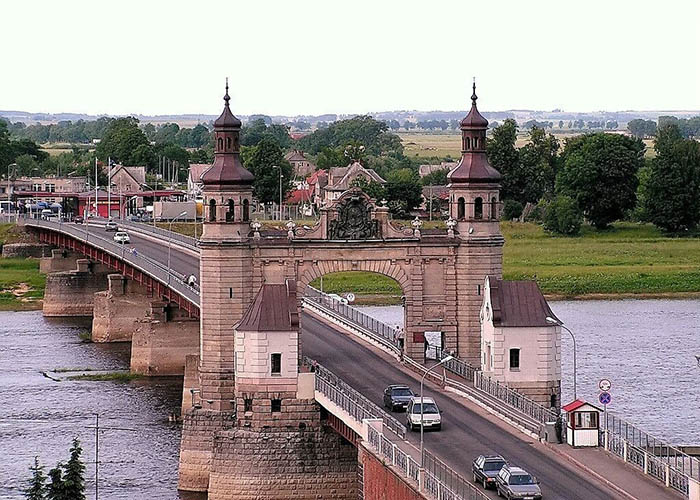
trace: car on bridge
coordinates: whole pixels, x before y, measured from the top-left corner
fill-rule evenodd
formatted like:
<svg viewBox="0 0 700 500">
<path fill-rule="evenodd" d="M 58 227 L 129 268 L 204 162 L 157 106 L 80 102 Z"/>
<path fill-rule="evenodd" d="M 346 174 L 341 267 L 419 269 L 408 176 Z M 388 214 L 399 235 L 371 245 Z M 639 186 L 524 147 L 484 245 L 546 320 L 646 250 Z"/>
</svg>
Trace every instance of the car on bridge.
<svg viewBox="0 0 700 500">
<path fill-rule="evenodd" d="M 392 411 L 401 410 L 405 411 L 409 403 L 415 395 L 409 387 L 405 385 L 393 384 L 385 388 L 383 399 L 384 406 Z"/>
<path fill-rule="evenodd" d="M 485 489 L 489 489 L 491 487 L 495 487 L 496 478 L 501 469 L 506 465 L 505 459 L 499 455 L 479 455 L 472 463 L 473 479 L 475 483 L 481 483 Z"/>
<path fill-rule="evenodd" d="M 407 415 L 407 427 L 411 430 L 420 430 L 421 426 L 421 406 L 422 408 L 422 424 L 424 429 L 432 429 L 441 430 L 441 413 L 436 403 L 432 398 L 424 397 L 413 397 L 409 403 L 406 411 Z"/>
<path fill-rule="evenodd" d="M 110 221 L 105 224 L 105 231 L 118 231 L 118 226 L 116 222 Z"/>
<path fill-rule="evenodd" d="M 542 495 L 538 480 L 523 469 L 518 467 L 506 465 L 501 469 L 496 477 L 496 489 L 499 497 L 502 496 L 509 500 L 513 499 L 526 500 L 542 500 Z"/>
<path fill-rule="evenodd" d="M 130 238 L 127 232 L 123 231 L 119 231 L 115 233 L 114 238 L 113 238 L 116 243 L 125 244 L 130 243 Z"/>
<path fill-rule="evenodd" d="M 77 224 L 83 224 L 84 222 L 84 218 L 81 216 L 77 216 L 74 218 L 74 222 Z"/>
</svg>

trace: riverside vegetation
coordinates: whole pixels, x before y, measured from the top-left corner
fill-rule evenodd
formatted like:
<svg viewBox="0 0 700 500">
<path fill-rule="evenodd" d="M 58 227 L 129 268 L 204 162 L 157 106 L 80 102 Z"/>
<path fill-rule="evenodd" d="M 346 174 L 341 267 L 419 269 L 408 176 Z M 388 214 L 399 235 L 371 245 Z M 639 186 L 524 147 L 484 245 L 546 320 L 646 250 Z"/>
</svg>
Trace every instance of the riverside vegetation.
<svg viewBox="0 0 700 500">
<path fill-rule="evenodd" d="M 39 260 L 32 258 L 21 258 L 10 258 L 0 259 L 0 310 L 31 310 L 40 309 L 45 287 L 45 276 L 39 273 Z M 0 224 L 0 245 L 24 241 L 27 235 L 21 231 L 13 224 Z"/>
</svg>

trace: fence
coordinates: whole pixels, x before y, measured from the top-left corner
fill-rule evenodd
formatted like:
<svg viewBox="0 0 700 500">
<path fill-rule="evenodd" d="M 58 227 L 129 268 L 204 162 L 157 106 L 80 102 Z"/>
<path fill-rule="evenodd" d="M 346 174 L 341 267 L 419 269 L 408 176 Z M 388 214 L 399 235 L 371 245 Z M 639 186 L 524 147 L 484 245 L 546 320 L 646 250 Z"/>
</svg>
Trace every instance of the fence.
<svg viewBox="0 0 700 500">
<path fill-rule="evenodd" d="M 198 251 L 197 242 L 195 238 L 178 233 L 148 224 L 124 220 L 119 220 L 118 222 L 119 226 L 130 229 L 134 231 L 152 235 L 166 241 L 170 240 L 182 246 Z"/>
<path fill-rule="evenodd" d="M 700 482 L 700 461 L 696 458 L 688 455 L 680 450 L 661 441 L 611 413 L 605 413 L 603 419 L 603 427 L 599 435 L 599 444 L 608 451 L 640 469 L 645 473 L 662 482 L 667 486 L 687 495 L 689 491 L 689 482 L 690 478 Z"/>
<path fill-rule="evenodd" d="M 439 459 L 429 452 L 424 453 L 425 460 L 421 483 L 421 465 L 408 450 L 413 446 L 405 442 L 405 427 L 399 422 L 323 366 L 308 358 L 304 358 L 304 363 L 316 372 L 315 389 L 322 393 L 359 422 L 367 419 L 383 421 L 380 430 L 368 423 L 368 444 L 406 477 L 418 483 L 421 491 L 438 500 L 484 500 L 488 498 L 473 485 Z M 387 428 L 391 435 L 384 434 Z M 414 455 L 419 451 L 414 449 Z M 396 438 L 402 440 L 397 443 Z"/>
</svg>

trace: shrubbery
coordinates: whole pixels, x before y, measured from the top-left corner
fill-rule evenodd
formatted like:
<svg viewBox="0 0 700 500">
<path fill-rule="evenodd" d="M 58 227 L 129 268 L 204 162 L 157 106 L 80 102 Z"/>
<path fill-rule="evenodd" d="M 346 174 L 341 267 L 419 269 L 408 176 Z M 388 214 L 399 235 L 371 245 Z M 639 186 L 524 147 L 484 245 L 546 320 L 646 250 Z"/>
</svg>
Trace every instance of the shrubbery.
<svg viewBox="0 0 700 500">
<path fill-rule="evenodd" d="M 513 200 L 506 200 L 503 205 L 502 220 L 510 221 L 516 219 L 520 217 L 523 211 L 523 205 L 519 201 Z"/>
<path fill-rule="evenodd" d="M 559 195 L 552 201 L 545 204 L 543 216 L 543 226 L 548 231 L 564 235 L 577 235 L 580 231 L 583 217 L 581 212 L 576 203 L 572 198 L 563 195 Z"/>
</svg>

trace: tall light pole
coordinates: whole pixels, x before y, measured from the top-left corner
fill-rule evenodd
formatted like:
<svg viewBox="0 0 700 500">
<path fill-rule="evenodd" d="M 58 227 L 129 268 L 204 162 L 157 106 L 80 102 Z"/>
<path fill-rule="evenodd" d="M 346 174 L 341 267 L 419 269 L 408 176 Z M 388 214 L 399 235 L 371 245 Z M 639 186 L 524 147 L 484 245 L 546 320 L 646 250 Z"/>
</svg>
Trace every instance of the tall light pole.
<svg viewBox="0 0 700 500">
<path fill-rule="evenodd" d="M 167 263 L 168 271 L 168 285 L 170 284 L 171 268 L 171 245 L 172 237 L 173 236 L 169 235 L 168 240 L 168 259 Z M 170 221 L 169 228 L 172 233 L 172 224 L 179 218 L 187 215 L 187 211 L 183 211 Z"/>
<path fill-rule="evenodd" d="M 573 363 L 574 367 L 573 374 L 573 378 L 574 400 L 578 399 L 577 398 L 577 361 L 576 344 L 576 340 L 574 335 L 572 331 L 568 328 L 560 321 L 554 318 L 547 316 L 546 321 L 551 324 L 559 326 L 567 331 L 571 335 L 573 343 Z"/>
<path fill-rule="evenodd" d="M 282 178 L 283 180 L 282 170 L 281 166 L 273 165 L 273 168 L 275 168 L 279 169 L 279 219 L 281 222 L 282 218 Z"/>
<path fill-rule="evenodd" d="M 449 355 L 437 363 L 427 370 L 421 379 L 420 386 L 420 400 L 421 408 L 420 431 L 420 452 L 421 468 L 423 468 L 424 462 L 424 404 L 423 393 L 424 381 L 426 377 L 432 370 L 445 363 L 453 359 L 453 355 Z"/>
<path fill-rule="evenodd" d="M 15 172 L 15 177 L 16 175 L 17 164 L 16 163 L 12 163 L 8 165 L 7 185 L 8 201 L 8 211 L 10 211 L 12 207 L 11 208 L 12 202 L 12 191 L 13 191 L 10 178 L 11 178 L 10 172 L 10 168 L 14 166 Z"/>
</svg>

